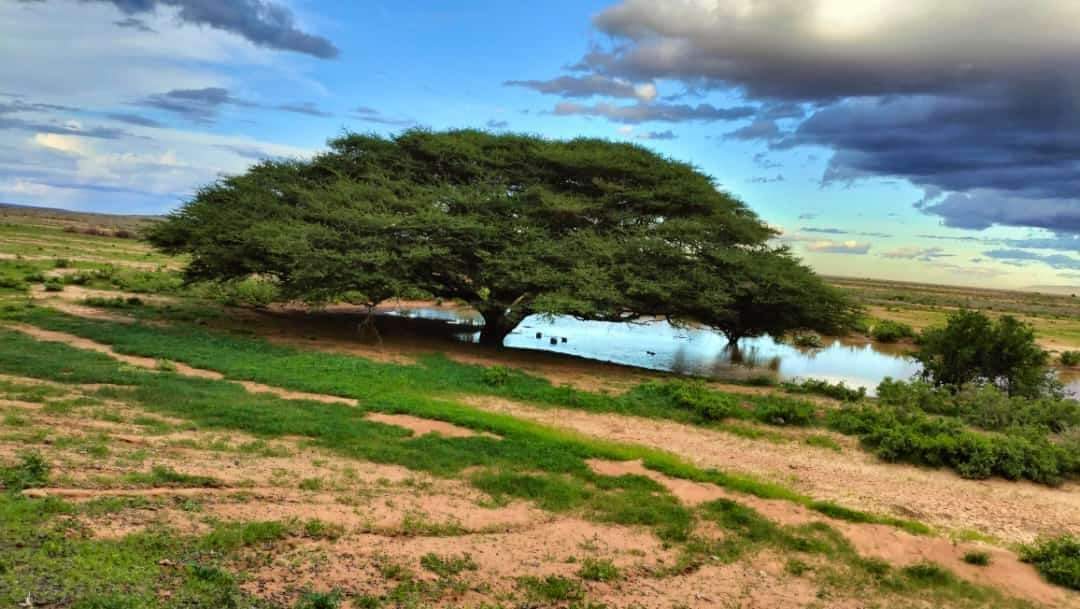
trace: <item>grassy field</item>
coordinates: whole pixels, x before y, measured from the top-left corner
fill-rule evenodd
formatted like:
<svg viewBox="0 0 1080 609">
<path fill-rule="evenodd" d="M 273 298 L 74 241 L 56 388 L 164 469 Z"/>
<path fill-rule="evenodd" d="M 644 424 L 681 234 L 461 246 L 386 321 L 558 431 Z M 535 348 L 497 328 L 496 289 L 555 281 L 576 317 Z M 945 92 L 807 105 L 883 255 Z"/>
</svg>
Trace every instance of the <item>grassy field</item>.
<svg viewBox="0 0 1080 609">
<path fill-rule="evenodd" d="M 175 269 L 183 263 L 152 252 L 131 236 L 145 220 L 0 210 L 0 399 L 0 605 L 93 608 L 162 607 L 1070 607 L 1080 600 L 1070 588 L 1070 539 L 1028 546 L 1042 535 L 1080 534 L 1080 508 L 1066 453 L 1038 453 L 1039 463 L 1061 458 L 1066 477 L 1052 485 L 958 477 L 949 463 L 885 463 L 878 432 L 921 434 L 920 419 L 882 420 L 888 406 L 831 391 L 851 404 L 795 387 L 723 387 L 641 373 L 615 391 L 564 384 L 517 368 L 483 349 L 446 354 L 399 348 L 390 336 L 379 346 L 321 340 L 295 318 L 273 318 L 304 340 L 271 336 L 259 313 L 229 305 L 257 293 L 229 293 L 182 285 Z M 1068 409 L 1031 412 L 1054 429 L 1026 426 L 1024 445 L 976 413 L 920 416 L 943 421 L 934 438 L 950 437 L 954 447 L 1013 442 L 1011 450 L 1058 450 L 1072 424 Z M 597 366 L 587 373 L 603 377 L 611 369 Z"/>
<path fill-rule="evenodd" d="M 1059 351 L 1080 349 L 1080 285 L 1076 294 L 1052 294 L 1032 292 L 969 288 L 865 279 L 834 278 L 828 278 L 831 283 L 843 289 L 868 309 L 868 313 L 874 317 L 904 322 L 918 329 L 941 324 L 950 312 L 963 308 L 979 310 L 991 315 L 1013 315 L 1033 325 L 1040 341 L 1048 350 Z"/>
</svg>

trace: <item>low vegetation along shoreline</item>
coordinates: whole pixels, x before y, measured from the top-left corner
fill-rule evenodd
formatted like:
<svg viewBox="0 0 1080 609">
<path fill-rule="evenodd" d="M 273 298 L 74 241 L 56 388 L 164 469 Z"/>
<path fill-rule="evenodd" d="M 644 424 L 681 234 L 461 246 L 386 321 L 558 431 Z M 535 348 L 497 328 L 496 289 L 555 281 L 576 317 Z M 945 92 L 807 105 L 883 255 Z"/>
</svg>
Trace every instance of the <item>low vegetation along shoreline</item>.
<svg viewBox="0 0 1080 609">
<path fill-rule="evenodd" d="M 0 261 L 0 547 L 0 603 L 84 608 L 173 606 L 360 607 L 463 606 L 758 606 L 1069 607 L 1078 603 L 1080 552 L 1075 522 L 1000 537 L 936 513 L 932 525 L 902 509 L 867 510 L 800 491 L 796 469 L 765 477 L 696 464 L 694 455 L 572 428 L 569 412 L 631 432 L 637 420 L 654 421 L 670 432 L 785 448 L 880 471 L 904 485 L 908 474 L 928 472 L 961 486 L 964 477 L 1047 498 L 1065 514 L 1080 514 L 1075 499 L 1080 463 L 1078 404 L 1037 387 L 1038 379 L 1001 373 L 1000 387 L 963 381 L 954 391 L 928 380 L 890 380 L 873 400 L 847 388 L 820 382 L 734 389 L 654 374 L 615 393 L 558 385 L 503 363 L 464 363 L 433 353 L 392 361 L 269 341 L 228 307 L 258 302 L 262 286 L 186 286 L 174 270 L 183 260 L 158 257 L 137 240 L 47 226 L 37 217 L 7 226 L 12 258 Z M 103 293 L 79 304 L 52 297 L 77 284 Z M 85 260 L 59 255 L 64 247 L 84 248 Z M 113 264 L 97 262 L 115 248 Z"/>
</svg>

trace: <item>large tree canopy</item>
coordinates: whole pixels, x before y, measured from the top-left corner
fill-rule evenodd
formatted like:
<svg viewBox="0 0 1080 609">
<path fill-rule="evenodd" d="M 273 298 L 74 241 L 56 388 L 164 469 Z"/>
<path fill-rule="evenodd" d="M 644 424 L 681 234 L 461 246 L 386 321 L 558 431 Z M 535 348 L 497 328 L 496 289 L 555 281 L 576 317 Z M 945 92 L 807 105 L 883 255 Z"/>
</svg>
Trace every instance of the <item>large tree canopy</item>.
<svg viewBox="0 0 1080 609">
<path fill-rule="evenodd" d="M 767 243 L 776 234 L 740 201 L 717 189 L 712 179 L 687 164 L 667 159 L 640 146 L 594 139 L 555 141 L 529 136 L 466 130 L 439 132 L 411 130 L 392 138 L 352 134 L 330 141 L 329 150 L 309 161 L 268 161 L 209 186 L 152 231 L 150 240 L 165 251 L 192 255 L 186 273 L 191 280 L 232 280 L 254 275 L 275 279 L 285 297 L 312 302 L 347 300 L 371 305 L 411 291 L 466 301 L 485 317 L 482 343 L 497 344 L 526 316 L 537 313 L 573 315 L 581 319 L 619 321 L 658 316 L 677 322 L 698 322 L 720 329 L 731 339 L 805 328 L 832 332 L 849 321 L 853 307 L 784 249 Z"/>
</svg>

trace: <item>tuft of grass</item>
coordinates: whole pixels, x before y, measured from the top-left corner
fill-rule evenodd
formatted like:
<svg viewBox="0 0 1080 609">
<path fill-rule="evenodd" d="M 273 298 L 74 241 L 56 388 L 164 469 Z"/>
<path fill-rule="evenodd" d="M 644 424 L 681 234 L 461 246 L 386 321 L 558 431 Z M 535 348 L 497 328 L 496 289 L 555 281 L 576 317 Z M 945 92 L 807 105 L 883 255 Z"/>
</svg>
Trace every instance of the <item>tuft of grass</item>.
<svg viewBox="0 0 1080 609">
<path fill-rule="evenodd" d="M 582 600 L 584 596 L 584 588 L 579 581 L 560 576 L 551 575 L 542 578 L 534 576 L 521 577 L 517 579 L 517 585 L 530 600 L 545 603 L 556 603 Z"/>
<path fill-rule="evenodd" d="M 295 609 L 339 609 L 343 595 L 337 589 L 329 592 L 319 592 L 309 591 L 304 593 L 297 604 Z"/>
<path fill-rule="evenodd" d="M 813 434 L 805 437 L 804 442 L 806 445 L 824 448 L 838 452 L 842 452 L 843 448 L 837 441 L 830 437 L 822 434 Z"/>
<path fill-rule="evenodd" d="M 585 580 L 603 582 L 607 582 L 615 580 L 620 577 L 620 573 L 618 569 L 610 559 L 603 559 L 585 558 L 582 562 L 577 576 Z"/>
<path fill-rule="evenodd" d="M 465 571 L 471 571 L 476 570 L 478 566 L 469 554 L 440 556 L 434 553 L 428 553 L 421 557 L 420 562 L 422 567 L 442 578 L 449 578 L 454 577 Z"/>
<path fill-rule="evenodd" d="M 991 558 L 988 552 L 972 550 L 965 553 L 962 558 L 966 563 L 978 566 L 986 566 L 990 564 Z"/>
<path fill-rule="evenodd" d="M 47 485 L 49 472 L 51 468 L 40 453 L 35 451 L 26 451 L 19 454 L 17 462 L 8 466 L 0 467 L 0 485 L 9 492 L 16 493 L 28 488 L 41 487 Z"/>
<path fill-rule="evenodd" d="M 194 475 L 181 473 L 167 466 L 155 466 L 148 472 L 133 472 L 126 474 L 123 478 L 124 482 L 134 485 L 152 487 L 183 487 L 216 488 L 223 486 L 222 482 L 214 478 L 207 476 Z"/>
<path fill-rule="evenodd" d="M 308 520 L 304 523 L 303 528 L 304 536 L 314 539 L 320 539 L 335 540 L 340 538 L 345 533 L 345 529 L 343 525 L 335 523 L 328 523 L 317 518 Z"/>
<path fill-rule="evenodd" d="M 222 552 L 231 552 L 243 547 L 266 544 L 283 539 L 289 535 L 289 528 L 283 523 L 276 521 L 257 521 L 245 523 L 220 523 L 203 539 L 201 545 L 207 549 Z"/>
</svg>

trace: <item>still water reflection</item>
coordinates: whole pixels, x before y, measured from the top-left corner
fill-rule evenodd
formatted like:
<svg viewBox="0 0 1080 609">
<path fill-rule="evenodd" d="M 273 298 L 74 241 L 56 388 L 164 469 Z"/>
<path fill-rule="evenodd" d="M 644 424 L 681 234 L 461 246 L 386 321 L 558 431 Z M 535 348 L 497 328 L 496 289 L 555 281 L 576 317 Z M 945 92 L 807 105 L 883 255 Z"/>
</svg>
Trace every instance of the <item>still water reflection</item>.
<svg viewBox="0 0 1080 609">
<path fill-rule="evenodd" d="M 738 351 L 730 350 L 723 334 L 701 327 L 678 328 L 660 320 L 637 323 L 586 322 L 563 316 L 533 316 L 525 319 L 505 341 L 507 347 L 555 352 L 589 359 L 718 379 L 745 378 L 767 375 L 781 380 L 816 379 L 845 383 L 849 386 L 866 388 L 871 395 L 881 380 L 887 377 L 906 379 L 918 372 L 919 365 L 906 355 L 903 347 L 825 338 L 825 347 L 818 349 L 802 349 L 765 337 L 742 340 Z M 461 340 L 475 342 L 480 334 L 471 328 L 482 323 L 482 319 L 471 310 L 447 307 L 398 309 L 391 313 L 407 317 L 441 320 L 469 325 L 470 329 L 457 335 Z M 1064 378 L 1072 395 L 1080 397 L 1080 377 Z"/>
</svg>

